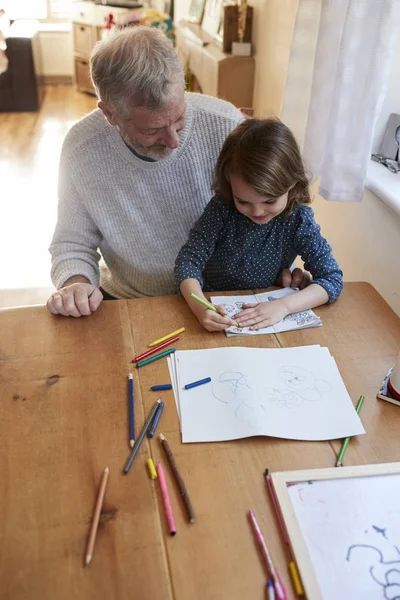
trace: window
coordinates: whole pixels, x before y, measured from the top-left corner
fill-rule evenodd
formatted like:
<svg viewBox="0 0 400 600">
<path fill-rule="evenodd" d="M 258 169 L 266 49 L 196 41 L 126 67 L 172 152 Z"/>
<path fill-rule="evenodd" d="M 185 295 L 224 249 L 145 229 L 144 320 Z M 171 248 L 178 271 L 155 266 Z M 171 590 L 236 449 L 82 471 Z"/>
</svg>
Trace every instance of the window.
<svg viewBox="0 0 400 600">
<path fill-rule="evenodd" d="M 67 20 L 72 6 L 72 0 L 3 0 L 4 6 L 8 17 L 13 20 L 21 18 L 47 20 L 48 21 L 56 21 Z"/>
</svg>

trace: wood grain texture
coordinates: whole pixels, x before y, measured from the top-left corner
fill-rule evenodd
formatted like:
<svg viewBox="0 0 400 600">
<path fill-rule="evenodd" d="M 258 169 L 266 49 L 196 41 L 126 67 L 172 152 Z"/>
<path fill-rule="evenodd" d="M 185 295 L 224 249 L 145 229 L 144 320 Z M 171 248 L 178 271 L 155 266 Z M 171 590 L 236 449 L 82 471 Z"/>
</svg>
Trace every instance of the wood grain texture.
<svg viewBox="0 0 400 600">
<path fill-rule="evenodd" d="M 376 395 L 389 368 L 393 366 L 400 347 L 400 319 L 371 285 L 367 283 L 348 283 L 339 299 L 334 304 L 314 309 L 322 319 L 324 327 L 296 332 L 288 332 L 277 336 L 280 344 L 285 347 L 317 343 L 328 347 L 334 357 L 355 406 L 360 395 L 366 395 L 360 414 L 366 433 L 351 440 L 345 454 L 343 462 L 344 466 L 362 464 L 400 461 L 400 415 L 399 408 L 387 402 L 377 399 Z M 340 451 L 342 440 L 331 442 L 337 456 Z"/>
<path fill-rule="evenodd" d="M 181 444 L 179 423 L 172 391 L 153 393 L 149 386 L 169 381 L 167 361 L 161 360 L 140 369 L 141 393 L 146 410 L 150 409 L 158 393 L 166 405 L 158 428 L 167 438 L 189 492 L 197 518 L 196 525 L 188 525 L 185 510 L 158 439 L 151 442 L 151 451 L 154 462 L 164 462 L 177 529 L 176 538 L 169 538 L 164 518 L 162 522 L 175 596 L 177 600 L 197 599 L 218 600 L 229 598 L 261 598 L 265 580 L 265 572 L 246 516 L 249 508 L 253 509 L 262 528 L 268 545 L 288 589 L 289 598 L 293 598 L 287 567 L 285 551 L 269 500 L 263 475 L 267 466 L 271 471 L 333 465 L 334 456 L 328 442 L 297 442 L 267 438 L 252 438 L 230 442 L 206 444 Z M 188 308 L 183 298 L 178 296 L 127 301 L 133 330 L 135 348 L 144 349 L 150 341 L 180 327 L 187 328 L 176 345 L 177 350 L 240 346 L 247 347 L 279 347 L 275 335 L 251 337 L 228 338 L 222 333 L 209 333 L 204 331 Z M 227 296 L 239 292 L 226 292 Z"/>
<path fill-rule="evenodd" d="M 165 555 L 153 491 L 144 468 L 137 464 L 134 473 L 123 477 L 122 468 L 129 454 L 127 438 L 128 396 L 127 376 L 133 347 L 126 303 L 105 302 L 100 310 L 89 318 L 69 319 L 52 316 L 42 307 L 0 311 L 0 360 L 2 385 L 0 412 L 0 471 L 1 475 L 0 498 L 1 525 L 0 529 L 1 563 L 1 599 L 130 599 L 140 589 L 140 599 L 171 598 Z M 96 542 L 95 555 L 91 567 L 83 568 L 83 558 L 97 494 L 100 476 L 106 465 L 111 469 Z M 139 385 L 136 385 L 136 406 L 138 422 L 144 421 Z M 148 445 L 141 449 L 148 454 Z"/>
<path fill-rule="evenodd" d="M 362 283 L 346 284 L 344 294 L 335 304 L 315 310 L 323 318 L 323 327 L 285 334 L 227 339 L 223 333 L 206 333 L 179 296 L 102 303 L 99 311 L 88 318 L 72 319 L 50 316 L 42 306 L 0 311 L 0 370 L 1 392 L 0 417 L 0 510 L 1 598 L 8 600 L 92 599 L 211 600 L 263 598 L 265 575 L 246 515 L 249 507 L 255 512 L 270 550 L 286 584 L 290 600 L 294 597 L 288 574 L 285 550 L 268 496 L 263 475 L 266 466 L 272 472 L 333 466 L 342 442 L 300 442 L 266 438 L 257 438 L 209 444 L 182 444 L 173 391 L 151 392 L 150 385 L 170 382 L 166 359 L 136 370 L 130 362 L 134 355 L 146 350 L 149 342 L 183 326 L 186 330 L 176 345 L 177 349 L 215 348 L 224 346 L 275 347 L 316 343 L 327 346 L 334 356 L 354 402 L 362 392 L 366 397 L 361 416 L 368 434 L 351 440 L 345 456 L 346 465 L 399 461 L 398 408 L 374 398 L 382 379 L 398 351 L 400 321 L 371 286 Z M 157 430 L 166 436 L 192 499 L 198 522 L 190 525 L 158 437 L 145 440 L 128 476 L 120 474 L 128 456 L 128 371 L 134 372 L 136 428 L 139 432 L 154 402 L 161 396 L 166 405 Z M 93 562 L 86 570 L 82 563 L 100 475 L 106 465 L 111 469 Z M 150 456 L 164 465 L 178 532 L 173 539 L 168 534 L 158 484 L 150 479 L 144 463 Z"/>
</svg>

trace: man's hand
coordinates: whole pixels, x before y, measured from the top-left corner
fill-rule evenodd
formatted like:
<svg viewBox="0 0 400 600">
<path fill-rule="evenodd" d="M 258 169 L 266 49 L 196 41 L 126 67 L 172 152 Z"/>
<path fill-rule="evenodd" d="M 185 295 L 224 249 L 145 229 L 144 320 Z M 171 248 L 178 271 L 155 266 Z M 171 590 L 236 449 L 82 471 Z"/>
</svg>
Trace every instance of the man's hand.
<svg viewBox="0 0 400 600">
<path fill-rule="evenodd" d="M 99 289 L 83 278 L 81 281 L 67 285 L 51 295 L 46 305 L 48 310 L 53 314 L 60 314 L 64 316 L 71 316 L 76 318 L 89 315 L 93 312 L 97 310 L 103 299 L 103 296 Z"/>
<path fill-rule="evenodd" d="M 295 268 L 292 273 L 289 269 L 285 269 L 279 276 L 276 281 L 277 286 L 286 288 L 287 287 L 298 288 L 301 290 L 309 286 L 312 282 L 312 278 L 310 273 L 299 268 Z"/>
<path fill-rule="evenodd" d="M 249 327 L 253 330 L 271 326 L 280 321 L 289 314 L 283 298 L 269 302 L 264 302 L 256 304 L 244 304 L 241 311 L 234 316 L 240 327 Z"/>
</svg>

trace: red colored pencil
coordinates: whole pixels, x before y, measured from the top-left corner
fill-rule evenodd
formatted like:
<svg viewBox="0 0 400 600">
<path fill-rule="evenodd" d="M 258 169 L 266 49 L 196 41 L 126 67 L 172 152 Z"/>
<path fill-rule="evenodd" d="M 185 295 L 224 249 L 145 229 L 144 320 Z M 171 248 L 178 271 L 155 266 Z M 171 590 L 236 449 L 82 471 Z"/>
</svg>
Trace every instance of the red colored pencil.
<svg viewBox="0 0 400 600">
<path fill-rule="evenodd" d="M 136 363 L 146 358 L 162 349 L 171 344 L 179 340 L 181 336 L 176 336 L 143 353 L 133 358 L 131 362 Z"/>
</svg>

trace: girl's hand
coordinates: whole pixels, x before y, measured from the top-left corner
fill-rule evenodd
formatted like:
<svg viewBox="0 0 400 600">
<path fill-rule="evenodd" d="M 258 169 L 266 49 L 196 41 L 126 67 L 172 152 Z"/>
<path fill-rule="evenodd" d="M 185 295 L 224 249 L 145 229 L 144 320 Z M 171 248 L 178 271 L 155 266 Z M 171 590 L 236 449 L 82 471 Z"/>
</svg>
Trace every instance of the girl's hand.
<svg viewBox="0 0 400 600">
<path fill-rule="evenodd" d="M 221 331 L 236 324 L 229 317 L 225 317 L 222 315 L 227 315 L 227 311 L 223 305 L 221 305 L 216 307 L 221 315 L 209 309 L 204 309 L 196 315 L 201 325 L 208 331 Z"/>
<path fill-rule="evenodd" d="M 236 314 L 234 318 L 236 319 L 240 327 L 250 327 L 251 330 L 259 329 L 265 327 L 271 326 L 278 322 L 289 314 L 283 298 L 269 302 L 264 302 L 256 304 L 244 304 L 242 308 L 243 310 Z"/>
</svg>

